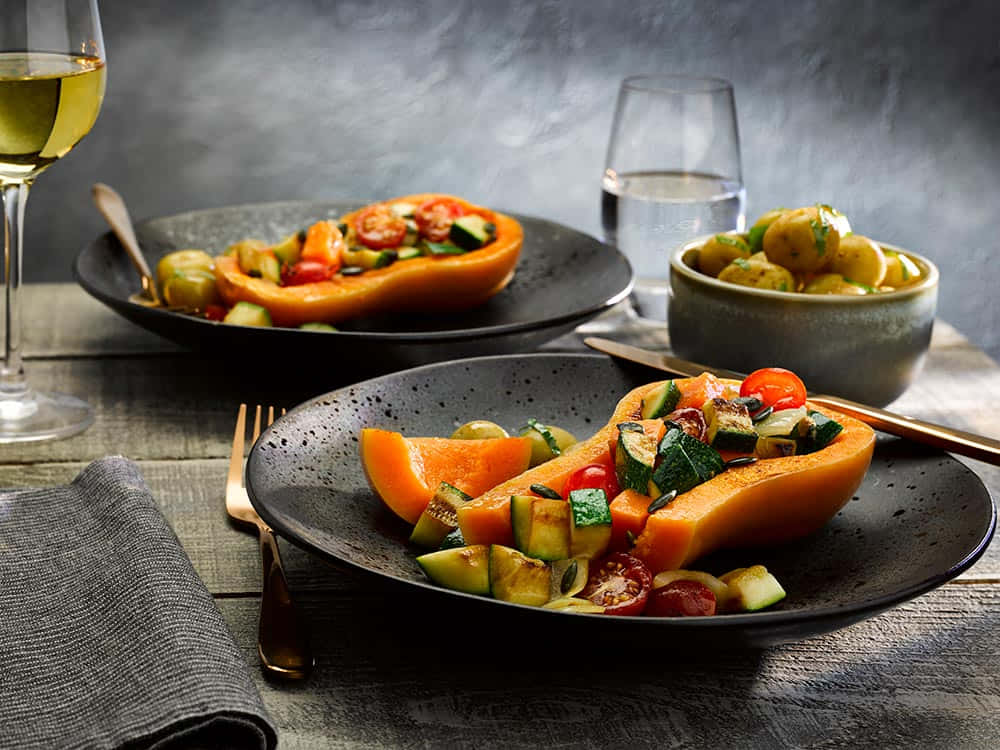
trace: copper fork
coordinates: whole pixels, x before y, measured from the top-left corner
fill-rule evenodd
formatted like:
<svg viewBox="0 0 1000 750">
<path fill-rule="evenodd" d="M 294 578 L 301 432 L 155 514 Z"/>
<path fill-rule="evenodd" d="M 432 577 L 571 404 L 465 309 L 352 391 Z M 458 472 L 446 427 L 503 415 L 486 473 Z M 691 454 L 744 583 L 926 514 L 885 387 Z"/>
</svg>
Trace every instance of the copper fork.
<svg viewBox="0 0 1000 750">
<path fill-rule="evenodd" d="M 300 617 L 291 598 L 273 530 L 262 520 L 251 504 L 243 483 L 243 460 L 247 405 L 241 404 L 238 412 L 225 495 L 226 510 L 230 517 L 239 522 L 255 526 L 259 535 L 263 566 L 263 575 L 258 635 L 258 652 L 264 669 L 271 674 L 293 679 L 305 678 L 313 665 L 313 659 L 304 622 Z M 259 404 L 256 408 L 251 444 L 255 443 L 260 434 L 262 408 Z M 274 421 L 274 406 L 267 408 L 267 426 Z"/>
</svg>

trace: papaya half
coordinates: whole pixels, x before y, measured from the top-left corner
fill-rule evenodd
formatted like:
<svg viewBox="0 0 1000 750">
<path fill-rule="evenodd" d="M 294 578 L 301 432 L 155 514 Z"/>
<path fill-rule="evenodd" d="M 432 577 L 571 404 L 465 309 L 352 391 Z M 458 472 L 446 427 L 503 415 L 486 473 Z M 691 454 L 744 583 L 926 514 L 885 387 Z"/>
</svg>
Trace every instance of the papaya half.
<svg viewBox="0 0 1000 750">
<path fill-rule="evenodd" d="M 481 248 L 458 255 L 421 256 L 352 276 L 336 275 L 333 279 L 292 286 L 284 286 L 243 273 L 235 256 L 223 255 L 214 259 L 218 292 L 228 307 L 242 301 L 260 305 L 268 310 L 275 326 L 296 326 L 309 322 L 337 323 L 349 319 L 390 311 L 442 311 L 466 309 L 481 304 L 504 288 L 512 279 L 522 246 L 523 229 L 515 219 L 456 197 L 428 193 L 411 195 L 387 201 L 419 204 L 435 198 L 448 198 L 459 204 L 467 214 L 477 214 L 496 226 L 495 239 Z M 342 222 L 352 223 L 361 210 L 342 216 Z"/>
<path fill-rule="evenodd" d="M 865 424 L 845 414 L 807 404 L 840 422 L 844 429 L 831 444 L 814 453 L 760 460 L 753 464 L 731 468 L 692 489 L 652 514 L 644 513 L 643 500 L 635 494 L 614 499 L 610 505 L 616 542 L 621 542 L 626 530 L 637 538 L 631 553 L 644 560 L 653 572 L 684 567 L 716 549 L 767 545 L 802 537 L 822 527 L 852 497 L 869 467 L 875 444 L 875 432 Z M 619 401 L 608 423 L 572 450 L 488 490 L 458 510 L 458 524 L 467 544 L 512 544 L 510 496 L 530 493 L 530 486 L 538 482 L 561 492 L 568 477 L 585 464 L 608 461 L 609 442 L 617 437 L 617 424 L 640 419 L 643 397 L 662 383 L 652 383 L 632 390 Z M 693 379 L 674 380 L 682 391 L 704 387 Z M 721 381 L 730 388 L 738 388 L 738 381 Z"/>
</svg>

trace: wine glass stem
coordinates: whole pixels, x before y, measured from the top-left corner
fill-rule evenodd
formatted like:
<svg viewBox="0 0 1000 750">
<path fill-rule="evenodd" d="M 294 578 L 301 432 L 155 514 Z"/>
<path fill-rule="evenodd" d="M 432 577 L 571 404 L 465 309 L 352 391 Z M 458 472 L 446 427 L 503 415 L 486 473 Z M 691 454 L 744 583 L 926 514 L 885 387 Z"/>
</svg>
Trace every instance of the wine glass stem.
<svg viewBox="0 0 1000 750">
<path fill-rule="evenodd" d="M 23 222 L 26 203 L 31 182 L 4 183 L 2 190 L 5 217 L 4 274 L 6 284 L 5 357 L 3 366 L 0 370 L 0 396 L 8 398 L 15 397 L 28 391 L 22 360 L 22 336 L 20 294 L 22 266 Z"/>
</svg>

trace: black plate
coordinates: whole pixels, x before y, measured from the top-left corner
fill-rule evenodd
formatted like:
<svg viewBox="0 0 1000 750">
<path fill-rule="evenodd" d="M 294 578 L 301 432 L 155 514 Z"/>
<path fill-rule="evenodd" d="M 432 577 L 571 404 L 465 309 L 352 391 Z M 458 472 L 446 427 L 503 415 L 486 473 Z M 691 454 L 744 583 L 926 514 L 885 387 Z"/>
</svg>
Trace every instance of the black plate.
<svg viewBox="0 0 1000 750">
<path fill-rule="evenodd" d="M 344 323 L 338 333 L 233 326 L 133 304 L 127 298 L 139 289 L 138 276 L 116 238 L 107 232 L 82 249 L 73 265 L 76 278 L 86 291 L 131 321 L 187 347 L 205 350 L 280 354 L 343 355 L 343 365 L 375 364 L 367 369 L 385 371 L 415 364 L 474 355 L 527 351 L 570 330 L 624 298 L 631 287 L 631 268 L 621 252 L 587 235 L 552 222 L 525 216 L 517 216 L 524 229 L 524 245 L 515 278 L 507 288 L 477 309 L 445 315 L 389 315 Z M 200 210 L 147 221 L 136 226 L 137 237 L 152 268 L 165 253 L 190 246 L 218 253 L 233 242 L 251 236 L 270 242 L 314 221 L 343 215 L 361 204 L 334 202 L 279 202 Z"/>
<path fill-rule="evenodd" d="M 618 399 L 633 387 L 659 378 L 650 370 L 616 363 L 602 355 L 535 355 L 480 358 L 426 366 L 377 378 L 321 396 L 296 408 L 269 428 L 250 454 L 246 475 L 250 497 L 262 517 L 285 537 L 313 552 L 443 596 L 486 602 L 485 606 L 519 610 L 529 617 L 569 618 L 607 628 L 626 626 L 663 629 L 688 639 L 760 646 L 796 640 L 843 627 L 937 587 L 968 568 L 984 551 L 994 532 L 996 513 L 990 494 L 976 475 L 947 454 L 900 439 L 880 435 L 873 463 L 856 497 L 823 529 L 808 538 L 778 547 L 716 554 L 694 566 L 714 573 L 759 562 L 774 572 L 789 593 L 786 599 L 770 611 L 703 618 L 674 619 L 572 614 L 525 607 L 440 589 L 427 583 L 413 558 L 419 553 L 407 544 L 410 527 L 387 510 L 368 488 L 359 462 L 357 437 L 362 426 L 382 427 L 413 435 L 448 435 L 457 425 L 474 418 L 489 419 L 514 430 L 530 417 L 562 426 L 583 437 L 602 427 Z"/>
</svg>

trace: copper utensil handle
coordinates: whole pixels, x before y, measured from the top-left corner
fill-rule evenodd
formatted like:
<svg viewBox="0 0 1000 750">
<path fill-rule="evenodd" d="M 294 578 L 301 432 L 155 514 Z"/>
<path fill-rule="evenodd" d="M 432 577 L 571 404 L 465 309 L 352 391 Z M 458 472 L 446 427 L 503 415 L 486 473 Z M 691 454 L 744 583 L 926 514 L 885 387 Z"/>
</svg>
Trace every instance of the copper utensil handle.
<svg viewBox="0 0 1000 750">
<path fill-rule="evenodd" d="M 289 678 L 304 678 L 314 664 L 307 629 L 292 600 L 273 531 L 262 523 L 259 528 L 259 533 L 263 572 L 261 603 L 258 633 L 258 648 L 260 659 L 268 670 Z"/>
<path fill-rule="evenodd" d="M 1000 466 L 1000 441 L 990 438 L 901 415 L 834 396 L 820 395 L 810 395 L 810 402 L 832 408 L 854 417 L 882 431 L 995 465 Z"/>
<path fill-rule="evenodd" d="M 160 302 L 154 278 L 138 244 L 127 208 L 121 196 L 111 187 L 102 183 L 95 183 L 92 187 L 92 194 L 95 204 L 108 223 L 126 251 L 140 276 L 143 292 L 151 301 Z"/>
</svg>

